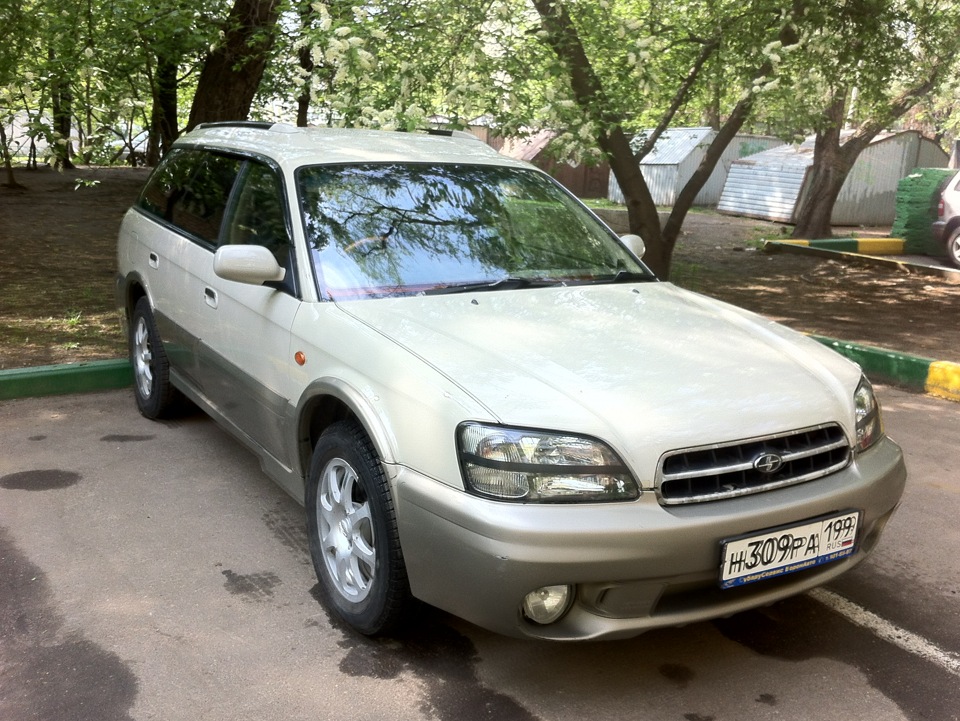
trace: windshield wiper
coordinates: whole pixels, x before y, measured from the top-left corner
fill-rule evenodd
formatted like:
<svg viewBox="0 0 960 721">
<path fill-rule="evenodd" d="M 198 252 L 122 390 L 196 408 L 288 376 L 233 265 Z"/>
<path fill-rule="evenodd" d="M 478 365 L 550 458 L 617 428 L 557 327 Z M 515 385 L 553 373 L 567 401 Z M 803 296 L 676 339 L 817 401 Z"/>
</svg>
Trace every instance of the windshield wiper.
<svg viewBox="0 0 960 721">
<path fill-rule="evenodd" d="M 509 276 L 494 280 L 490 280 L 442 285 L 423 291 L 427 294 L 447 294 L 477 291 L 510 290 L 535 287 L 548 287 L 562 284 L 562 281 L 543 278 L 529 278 Z"/>
</svg>

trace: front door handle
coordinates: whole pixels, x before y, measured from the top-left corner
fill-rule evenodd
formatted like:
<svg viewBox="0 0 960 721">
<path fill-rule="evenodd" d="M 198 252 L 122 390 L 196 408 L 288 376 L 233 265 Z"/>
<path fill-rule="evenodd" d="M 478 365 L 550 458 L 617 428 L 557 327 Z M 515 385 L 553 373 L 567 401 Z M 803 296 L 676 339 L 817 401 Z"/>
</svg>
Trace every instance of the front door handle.
<svg viewBox="0 0 960 721">
<path fill-rule="evenodd" d="M 204 290 L 205 301 L 208 306 L 215 309 L 218 307 L 218 296 L 215 290 L 207 286 Z"/>
</svg>

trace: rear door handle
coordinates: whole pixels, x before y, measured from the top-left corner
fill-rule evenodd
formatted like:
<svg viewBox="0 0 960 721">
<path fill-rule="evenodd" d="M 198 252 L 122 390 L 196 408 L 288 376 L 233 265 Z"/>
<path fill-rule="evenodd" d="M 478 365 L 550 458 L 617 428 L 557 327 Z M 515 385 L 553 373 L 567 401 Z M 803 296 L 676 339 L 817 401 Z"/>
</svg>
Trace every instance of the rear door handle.
<svg viewBox="0 0 960 721">
<path fill-rule="evenodd" d="M 215 290 L 207 286 L 204 290 L 205 301 L 208 306 L 215 309 L 218 307 L 218 296 Z"/>
</svg>

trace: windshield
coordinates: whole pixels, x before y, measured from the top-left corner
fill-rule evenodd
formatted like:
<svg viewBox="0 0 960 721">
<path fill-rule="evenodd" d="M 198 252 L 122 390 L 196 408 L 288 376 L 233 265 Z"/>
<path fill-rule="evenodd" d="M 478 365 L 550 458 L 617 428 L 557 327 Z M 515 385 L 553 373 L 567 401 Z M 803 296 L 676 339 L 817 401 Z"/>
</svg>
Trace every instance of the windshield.
<svg viewBox="0 0 960 721">
<path fill-rule="evenodd" d="M 346 299 L 580 283 L 654 279 L 652 275 L 607 230 L 560 187 L 537 171 L 495 166 L 392 164 L 308 166 L 298 170 L 298 186 L 306 236 L 322 298 Z"/>
</svg>

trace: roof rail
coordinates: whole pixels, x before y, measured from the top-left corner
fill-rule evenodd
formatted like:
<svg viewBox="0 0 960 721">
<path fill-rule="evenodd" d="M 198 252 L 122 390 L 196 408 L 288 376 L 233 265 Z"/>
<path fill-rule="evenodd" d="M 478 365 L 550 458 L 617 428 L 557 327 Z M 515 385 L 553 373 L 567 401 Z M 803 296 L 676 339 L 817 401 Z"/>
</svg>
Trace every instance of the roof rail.
<svg viewBox="0 0 960 721">
<path fill-rule="evenodd" d="M 234 120 L 227 120 L 225 121 L 217 121 L 198 124 L 195 129 L 205 128 L 222 127 L 242 127 L 258 129 L 269 129 L 276 123 L 264 121 Z"/>
<path fill-rule="evenodd" d="M 480 138 L 473 134 L 462 130 L 458 130 L 435 128 L 417 128 L 412 132 L 423 133 L 434 136 L 453 137 L 464 139 L 480 140 Z M 405 128 L 397 128 L 397 132 L 411 132 Z"/>
</svg>

